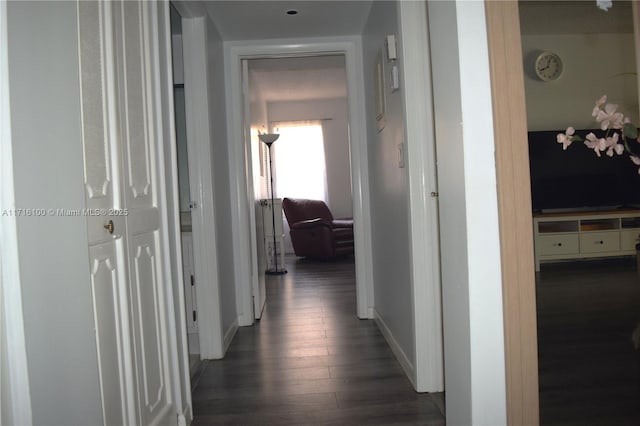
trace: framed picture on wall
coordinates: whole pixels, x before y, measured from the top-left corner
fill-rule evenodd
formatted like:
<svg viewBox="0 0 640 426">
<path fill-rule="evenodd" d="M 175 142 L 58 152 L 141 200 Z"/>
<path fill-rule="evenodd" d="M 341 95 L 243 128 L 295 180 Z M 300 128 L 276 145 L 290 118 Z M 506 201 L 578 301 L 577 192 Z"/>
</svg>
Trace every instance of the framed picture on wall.
<svg viewBox="0 0 640 426">
<path fill-rule="evenodd" d="M 376 57 L 374 74 L 375 94 L 375 115 L 378 133 L 384 129 L 386 120 L 385 119 L 385 84 L 384 86 L 385 77 L 383 55 L 383 49 L 380 49 Z"/>
</svg>

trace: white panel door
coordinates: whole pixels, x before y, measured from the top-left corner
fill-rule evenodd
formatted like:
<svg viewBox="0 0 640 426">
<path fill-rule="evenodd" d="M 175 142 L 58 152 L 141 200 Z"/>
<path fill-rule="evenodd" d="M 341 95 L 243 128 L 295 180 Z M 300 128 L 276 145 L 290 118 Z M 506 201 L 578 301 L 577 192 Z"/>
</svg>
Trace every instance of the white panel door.
<svg viewBox="0 0 640 426">
<path fill-rule="evenodd" d="M 249 209 L 248 228 L 250 231 L 250 245 L 249 249 L 251 256 L 250 263 L 253 303 L 253 311 L 255 319 L 260 319 L 266 302 L 266 297 L 265 278 L 263 270 L 258 271 L 258 266 L 257 231 L 256 214 L 254 206 L 256 205 L 254 186 L 254 179 L 252 175 L 252 163 L 253 159 L 251 133 L 250 98 L 249 78 L 248 69 L 248 60 L 242 60 L 242 81 L 243 103 L 243 121 L 245 144 L 245 164 L 247 164 L 247 171 L 250 175 L 247 178 L 247 185 L 246 192 Z"/>
<path fill-rule="evenodd" d="M 118 64 L 123 168 L 124 200 L 127 211 L 127 244 L 129 251 L 129 277 L 135 361 L 140 424 L 175 424 L 175 409 L 172 405 L 169 366 L 167 319 L 165 314 L 166 298 L 161 254 L 159 201 L 156 169 L 156 141 L 161 136 L 155 134 L 158 102 L 155 98 L 154 85 L 155 75 L 151 60 L 153 53 L 151 49 L 153 33 L 152 27 L 157 11 L 157 2 L 125 1 L 116 3 L 116 59 Z"/>
<path fill-rule="evenodd" d="M 157 25 L 157 4 L 153 2 L 130 1 L 120 2 L 80 2 L 78 3 L 80 64 L 87 223 L 90 242 L 91 278 L 104 424 L 176 424 L 176 410 L 171 392 L 165 276 L 160 263 L 164 247 L 160 237 L 160 215 L 157 192 L 156 157 L 158 135 L 154 135 L 157 101 L 154 97 L 155 75 L 153 25 Z"/>
<path fill-rule="evenodd" d="M 106 57 L 113 54 L 113 42 L 109 9 L 95 2 L 78 2 L 79 48 L 84 162 L 84 179 L 86 214 L 89 239 L 89 251 L 93 305 L 103 414 L 105 424 L 132 424 L 136 422 L 137 416 L 131 397 L 134 393 L 133 369 L 131 356 L 132 342 L 126 330 L 130 328 L 128 315 L 127 262 L 125 248 L 126 225 L 124 216 L 112 216 L 110 210 L 123 210 L 119 180 L 118 127 L 113 111 L 116 107 L 114 94 L 115 84 L 113 69 L 107 67 Z M 110 223 L 114 232 L 110 233 L 107 228 Z"/>
</svg>

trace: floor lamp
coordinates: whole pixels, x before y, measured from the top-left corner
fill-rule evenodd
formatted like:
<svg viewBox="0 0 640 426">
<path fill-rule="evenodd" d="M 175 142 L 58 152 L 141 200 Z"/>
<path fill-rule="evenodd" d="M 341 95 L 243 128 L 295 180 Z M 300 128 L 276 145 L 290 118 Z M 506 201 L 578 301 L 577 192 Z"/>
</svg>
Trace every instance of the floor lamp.
<svg viewBox="0 0 640 426">
<path fill-rule="evenodd" d="M 274 142 L 279 138 L 279 134 L 271 133 L 273 134 L 268 133 L 264 134 L 260 134 L 259 139 L 268 146 L 269 154 L 269 170 L 271 194 L 272 225 L 273 243 L 273 255 L 274 267 L 265 271 L 265 274 L 270 275 L 278 275 L 287 274 L 287 269 L 278 269 L 278 252 L 276 243 L 275 216 L 275 211 L 274 198 L 273 185 L 272 162 L 272 157 L 271 148 Z"/>
</svg>

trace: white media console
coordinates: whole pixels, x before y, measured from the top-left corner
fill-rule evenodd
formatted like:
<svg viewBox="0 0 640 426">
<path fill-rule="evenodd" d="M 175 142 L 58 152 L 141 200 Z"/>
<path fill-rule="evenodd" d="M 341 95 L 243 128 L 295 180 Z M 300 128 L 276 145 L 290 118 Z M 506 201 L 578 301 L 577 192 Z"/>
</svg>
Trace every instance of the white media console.
<svg viewBox="0 0 640 426">
<path fill-rule="evenodd" d="M 555 260 L 577 259 L 632 255 L 636 253 L 635 246 L 640 240 L 640 210 L 635 209 L 577 213 L 551 213 L 533 214 L 534 231 L 535 257 L 535 270 L 540 271 L 540 262 Z"/>
</svg>

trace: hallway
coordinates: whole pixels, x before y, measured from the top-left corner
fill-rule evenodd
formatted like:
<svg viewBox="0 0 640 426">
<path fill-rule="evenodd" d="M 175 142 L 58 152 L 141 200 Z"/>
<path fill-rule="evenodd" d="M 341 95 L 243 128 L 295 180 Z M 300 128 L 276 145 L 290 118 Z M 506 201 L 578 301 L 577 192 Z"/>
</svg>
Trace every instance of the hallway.
<svg viewBox="0 0 640 426">
<path fill-rule="evenodd" d="M 419 394 L 414 391 L 374 321 L 356 319 L 355 271 L 352 259 L 329 262 L 315 262 L 287 258 L 287 275 L 267 277 L 267 302 L 262 319 L 253 326 L 240 328 L 223 360 L 205 362 L 193 393 L 194 425 L 232 424 L 237 425 L 315 425 L 320 424 L 343 425 L 367 424 L 444 425 L 443 394 Z"/>
</svg>

